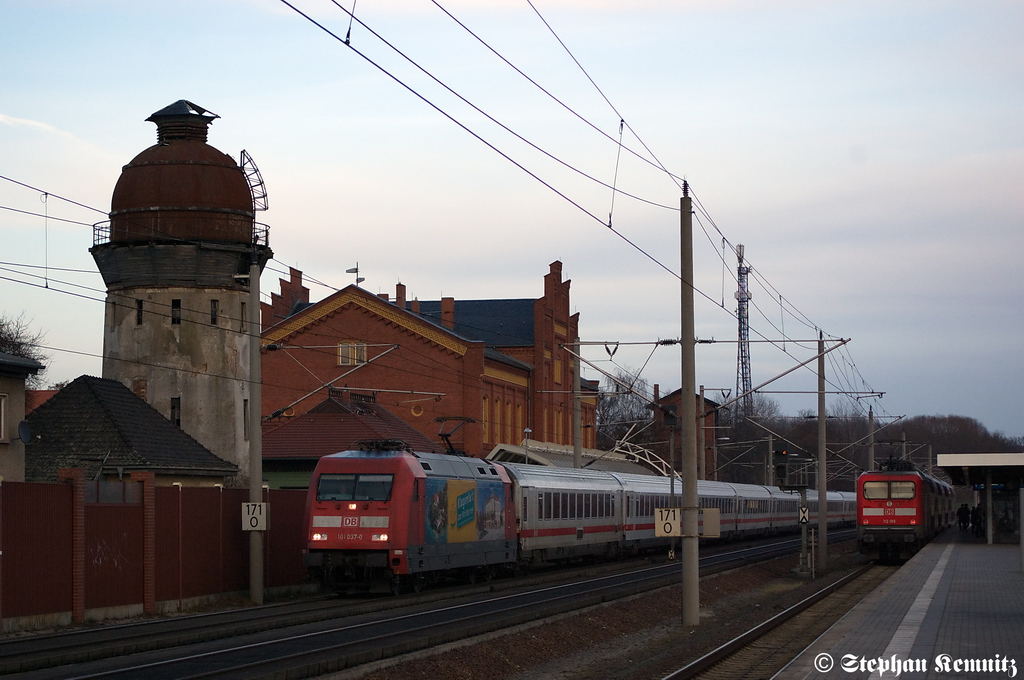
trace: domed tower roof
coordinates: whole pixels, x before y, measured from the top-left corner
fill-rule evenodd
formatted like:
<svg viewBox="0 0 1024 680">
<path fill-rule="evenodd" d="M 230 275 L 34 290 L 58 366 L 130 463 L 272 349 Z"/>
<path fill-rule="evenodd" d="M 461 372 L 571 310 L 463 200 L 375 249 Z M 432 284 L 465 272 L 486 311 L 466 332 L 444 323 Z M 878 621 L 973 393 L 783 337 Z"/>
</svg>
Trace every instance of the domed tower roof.
<svg viewBox="0 0 1024 680">
<path fill-rule="evenodd" d="M 158 143 L 142 152 L 124 167 L 112 194 L 110 243 L 163 242 L 207 242 L 253 244 L 253 197 L 245 175 L 234 159 L 206 143 L 208 127 L 218 116 L 186 100 L 180 100 L 154 113 L 147 120 L 156 123 Z"/>
</svg>

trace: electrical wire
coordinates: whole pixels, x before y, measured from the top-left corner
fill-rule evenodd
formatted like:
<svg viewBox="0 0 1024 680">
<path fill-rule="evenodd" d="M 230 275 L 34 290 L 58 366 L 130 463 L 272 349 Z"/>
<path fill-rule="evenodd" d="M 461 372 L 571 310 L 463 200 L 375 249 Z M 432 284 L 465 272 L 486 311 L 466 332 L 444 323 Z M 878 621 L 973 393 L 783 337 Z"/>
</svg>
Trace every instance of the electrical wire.
<svg viewBox="0 0 1024 680">
<path fill-rule="evenodd" d="M 598 126 L 576 111 L 520 69 L 441 5 L 437 0 L 432 0 L 433 4 L 437 7 L 474 38 L 501 60 L 540 91 L 592 129 L 608 140 L 619 145 L 627 152 L 643 162 L 664 172 L 664 167 L 659 163 L 653 161 L 632 149 L 628 146 L 621 143 L 621 133 L 618 141 Z M 681 182 L 683 178 L 672 175 L 673 179 Z M 675 206 L 665 206 L 675 210 Z"/>
<path fill-rule="evenodd" d="M 527 0 L 529 5 L 563 48 L 572 60 L 590 82 L 620 120 L 625 122 L 625 118 L 612 103 L 578 60 L 531 1 Z M 682 190 L 685 179 L 681 180 L 670 172 L 629 124 L 625 123 L 627 128 L 644 148 L 657 165 L 676 185 L 678 189 Z"/>
</svg>

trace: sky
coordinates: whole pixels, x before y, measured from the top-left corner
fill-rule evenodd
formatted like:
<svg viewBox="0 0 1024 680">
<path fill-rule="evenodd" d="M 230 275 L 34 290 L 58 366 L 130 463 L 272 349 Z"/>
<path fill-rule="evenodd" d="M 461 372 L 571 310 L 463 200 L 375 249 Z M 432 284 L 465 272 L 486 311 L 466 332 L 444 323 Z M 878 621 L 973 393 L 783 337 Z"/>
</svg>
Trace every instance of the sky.
<svg viewBox="0 0 1024 680">
<path fill-rule="evenodd" d="M 274 259 L 261 280 L 267 294 L 290 266 L 334 288 L 354 283 L 347 270 L 358 265 L 365 289 L 393 294 L 399 281 L 422 300 L 540 297 L 550 262 L 561 260 L 586 348 L 583 356 L 605 371 L 630 370 L 667 393 L 681 384 L 679 348 L 650 343 L 680 337 L 680 183 L 685 177 L 697 205 L 693 224 L 696 337 L 696 351 L 697 381 L 713 397 L 737 387 L 736 244 L 743 244 L 750 275 L 751 380 L 755 387 L 814 357 L 819 330 L 831 345 L 850 340 L 827 355 L 827 387 L 829 408 L 873 410 L 882 423 L 901 416 L 963 414 L 1009 436 L 1024 436 L 1023 268 L 1014 261 L 1024 246 L 1024 49 L 1024 5 L 1019 2 L 658 0 L 361 0 L 350 29 L 351 0 L 180 0 L 172 5 L 109 0 L 7 2 L 0 10 L 0 314 L 24 317 L 46 337 L 49 383 L 101 372 L 103 285 L 90 254 L 93 223 L 103 220 L 122 166 L 157 140 L 148 115 L 182 98 L 220 115 L 210 128 L 209 144 L 237 158 L 245 148 L 262 171 L 270 208 L 256 217 L 269 226 Z M 763 388 L 789 415 L 817 409 L 817 376 L 805 367 Z M 333 289 L 310 284 L 314 300 Z M 587 365 L 583 377 L 602 378 Z"/>
</svg>

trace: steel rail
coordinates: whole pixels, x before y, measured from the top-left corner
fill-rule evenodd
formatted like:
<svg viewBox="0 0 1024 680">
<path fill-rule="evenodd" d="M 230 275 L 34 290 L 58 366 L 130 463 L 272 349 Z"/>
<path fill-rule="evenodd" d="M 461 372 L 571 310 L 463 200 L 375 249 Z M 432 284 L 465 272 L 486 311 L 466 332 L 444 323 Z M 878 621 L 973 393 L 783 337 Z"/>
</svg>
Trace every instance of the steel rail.
<svg viewBox="0 0 1024 680">
<path fill-rule="evenodd" d="M 370 630 L 373 626 L 393 629 L 385 633 L 333 643 L 315 642 L 314 648 L 238 663 L 229 660 L 227 666 L 178 677 L 193 680 L 242 674 L 246 677 L 260 677 L 265 669 L 268 677 L 284 668 L 289 677 L 323 674 L 354 666 L 366 661 L 407 652 L 512 626 L 620 598 L 674 582 L 678 573 L 678 563 L 668 563 L 621 574 L 607 575 L 567 584 L 562 584 L 447 606 L 439 609 L 403 614 L 370 622 L 345 625 L 331 628 L 142 664 L 128 668 L 78 676 L 79 680 L 126 675 L 136 678 L 141 672 L 159 670 L 161 675 L 173 666 L 184 663 L 207 662 L 234 654 L 248 655 L 255 651 L 305 644 L 358 630 Z M 776 544 L 738 550 L 706 558 L 703 570 L 715 572 L 738 561 L 744 563 L 775 556 L 780 552 L 791 553 L 796 540 L 786 540 L 782 549 Z M 417 622 L 446 614 L 456 614 L 438 622 Z M 413 626 L 399 628 L 401 623 Z"/>
<path fill-rule="evenodd" d="M 518 623 L 519 613 L 526 614 L 525 621 L 540 618 L 567 610 L 557 603 L 569 603 L 568 611 L 579 607 L 581 600 L 599 605 L 611 592 L 626 591 L 630 595 L 636 588 L 646 589 L 648 582 L 665 580 L 668 576 L 661 565 L 623 574 L 603 576 L 580 582 L 553 586 L 429 610 L 395 616 L 370 622 L 363 622 L 240 645 L 228 648 L 140 664 L 135 666 L 73 676 L 68 680 L 83 680 L 127 674 L 133 678 L 141 671 L 168 667 L 185 662 L 201 660 L 319 638 L 372 627 L 392 627 L 399 623 L 472 609 L 481 611 L 456 616 L 437 623 L 420 624 L 378 635 L 321 646 L 308 650 L 186 676 L 179 676 L 182 680 L 214 677 L 317 656 L 370 644 L 375 645 L 445 628 L 457 628 L 470 622 L 500 616 L 503 620 L 496 620 L 485 626 L 485 632 Z M 346 656 L 340 663 L 319 672 L 341 669 L 351 664 Z M 444 633 L 436 633 L 426 641 L 431 642 Z M 543 600 L 530 599 L 547 594 Z M 577 592 L 580 587 L 587 588 L 583 593 Z M 503 607 L 496 611 L 493 607 L 499 604 Z M 517 604 L 513 600 L 529 600 Z M 571 591 L 559 594 L 555 591 Z"/>
<path fill-rule="evenodd" d="M 0 645 L 0 673 L 37 670 L 72 664 L 141 652 L 155 653 L 168 647 L 256 633 L 343 616 L 377 614 L 382 609 L 425 604 L 432 600 L 451 598 L 445 593 L 433 593 L 421 598 L 390 599 L 354 607 L 350 604 L 324 606 L 323 602 L 281 605 L 242 609 L 158 621 L 58 634 L 50 638 L 58 644 L 48 649 L 19 651 L 12 655 L 8 651 L 34 642 L 30 637 Z M 609 592 L 616 590 L 638 591 L 652 588 L 655 582 L 672 583 L 680 572 L 677 561 L 620 574 L 606 575 L 568 584 L 554 585 L 442 608 L 433 612 L 453 611 L 473 606 L 489 606 L 515 598 L 534 598 L 560 590 L 616 581 L 587 593 L 577 592 L 549 599 L 553 602 L 563 599 L 610 601 Z M 716 573 L 737 564 L 746 564 L 784 554 L 790 554 L 799 540 L 789 539 L 774 544 L 735 549 L 702 558 L 701 574 Z M 138 635 L 119 635 L 117 640 L 103 641 L 98 638 L 112 631 L 138 631 Z M 413 613 L 381 620 L 391 622 L 411 618 Z M 120 670 L 85 677 L 97 677 L 126 671 Z M 345 626 L 333 630 L 344 631 L 356 626 Z M 536 605 L 540 609 L 552 609 L 549 605 Z M 527 620 L 552 615 L 542 613 Z M 360 626 L 373 626 L 375 622 L 363 622 Z M 290 636 L 297 640 L 306 636 Z M 233 617 L 246 617 L 239 621 Z M 230 648 L 220 652 L 230 653 Z M 318 634 L 330 634 L 330 630 Z"/>
<path fill-rule="evenodd" d="M 867 564 L 844 577 L 830 584 L 783 611 L 683 667 L 665 676 L 660 680 L 686 680 L 698 675 L 772 630 L 780 626 L 849 583 L 856 580 L 872 568 L 874 564 Z"/>
</svg>

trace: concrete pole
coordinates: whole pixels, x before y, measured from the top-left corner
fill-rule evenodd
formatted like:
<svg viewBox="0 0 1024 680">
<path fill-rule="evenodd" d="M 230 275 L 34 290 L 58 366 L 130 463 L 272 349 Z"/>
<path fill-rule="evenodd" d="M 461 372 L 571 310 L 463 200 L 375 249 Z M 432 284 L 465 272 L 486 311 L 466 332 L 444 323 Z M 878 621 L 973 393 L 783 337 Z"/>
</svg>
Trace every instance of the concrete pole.
<svg viewBox="0 0 1024 680">
<path fill-rule="evenodd" d="M 715 427 L 714 431 L 715 435 L 713 438 L 712 447 L 712 461 L 713 465 L 712 480 L 718 481 L 718 437 L 717 432 L 718 412 L 716 409 L 713 421 Z"/>
<path fill-rule="evenodd" d="M 669 428 L 669 442 L 670 464 L 670 496 L 672 503 L 671 507 L 680 507 L 676 505 L 675 479 L 676 477 L 676 461 L 675 438 L 675 433 L 674 428 Z"/>
<path fill-rule="evenodd" d="M 578 336 L 573 346 L 575 356 L 573 358 L 573 436 L 574 468 L 578 469 L 582 469 L 582 452 L 581 433 L 582 429 L 581 416 L 581 363 L 578 357 L 580 353 L 581 346 Z"/>
<path fill-rule="evenodd" d="M 698 444 L 698 480 L 707 480 L 706 459 L 706 433 L 704 420 L 706 407 L 705 403 L 704 388 L 702 384 L 699 388 L 700 399 L 699 397 L 697 430 L 699 439 Z"/>
<path fill-rule="evenodd" d="M 985 467 L 985 491 L 986 495 L 985 504 L 985 519 L 984 517 L 987 544 L 993 544 L 993 516 L 992 471 L 991 467 Z"/>
<path fill-rule="evenodd" d="M 827 504 L 827 471 L 826 448 L 826 416 L 825 393 L 825 352 L 823 334 L 819 331 L 818 352 L 818 463 L 817 479 L 818 501 L 818 560 L 817 569 L 823 573 L 828 570 L 827 530 L 828 523 Z"/>
<path fill-rule="evenodd" d="M 804 574 L 809 574 L 810 572 L 808 549 L 808 523 L 800 523 L 801 533 L 801 547 L 799 573 Z M 807 491 L 806 486 L 801 486 L 799 490 L 800 498 L 800 508 L 806 511 L 808 507 L 807 498 Z"/>
<path fill-rule="evenodd" d="M 689 626 L 699 625 L 699 562 L 698 521 L 699 503 L 697 491 L 696 411 L 695 344 L 693 280 L 692 215 L 692 201 L 689 195 L 688 184 L 684 181 L 681 202 L 681 333 L 682 373 L 680 413 L 683 482 L 681 487 L 683 508 L 682 517 L 682 624 Z"/>
<path fill-rule="evenodd" d="M 1020 543 L 1021 571 L 1024 572 L 1024 485 L 1019 486 L 1019 496 L 1018 515 Z"/>
<path fill-rule="evenodd" d="M 249 390 L 249 503 L 262 503 L 262 431 L 261 422 L 262 414 L 261 395 L 262 383 L 261 373 L 260 268 L 255 252 L 249 273 L 250 298 L 248 306 L 249 318 L 249 341 L 250 345 Z M 264 592 L 263 532 L 258 531 L 249 531 L 250 539 L 250 600 L 257 605 L 263 604 Z"/>
<path fill-rule="evenodd" d="M 670 507 L 677 508 L 683 504 L 677 502 L 675 482 L 676 478 L 676 459 L 675 432 L 674 428 L 669 428 L 670 477 Z M 675 537 L 670 537 L 669 559 L 674 559 L 676 554 L 676 544 Z"/>
</svg>

